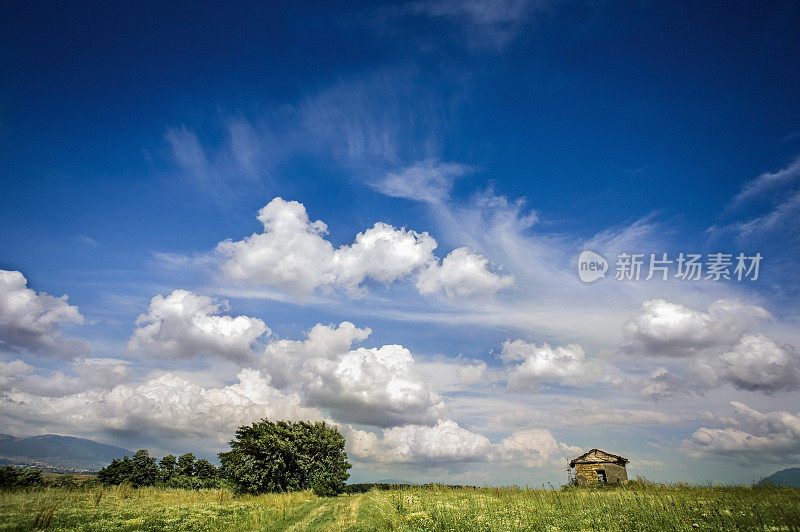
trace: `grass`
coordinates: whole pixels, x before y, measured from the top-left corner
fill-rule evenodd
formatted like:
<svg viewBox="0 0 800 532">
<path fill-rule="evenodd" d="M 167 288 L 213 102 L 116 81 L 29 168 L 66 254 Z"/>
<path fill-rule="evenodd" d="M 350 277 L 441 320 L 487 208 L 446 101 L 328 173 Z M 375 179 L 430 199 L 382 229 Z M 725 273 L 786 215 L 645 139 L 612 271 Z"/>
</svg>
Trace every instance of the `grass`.
<svg viewBox="0 0 800 532">
<path fill-rule="evenodd" d="M 189 491 L 176 489 L 115 487 L 109 488 L 51 488 L 0 492 L 0 530 L 264 530 L 268 531 L 409 530 L 462 531 L 498 530 L 800 530 L 800 488 L 705 487 L 685 486 L 641 486 L 633 483 L 629 486 L 603 489 L 577 488 L 557 490 L 506 488 L 453 488 L 442 486 L 408 487 L 319 499 L 310 492 L 258 495 L 236 495 L 226 490 Z"/>
</svg>

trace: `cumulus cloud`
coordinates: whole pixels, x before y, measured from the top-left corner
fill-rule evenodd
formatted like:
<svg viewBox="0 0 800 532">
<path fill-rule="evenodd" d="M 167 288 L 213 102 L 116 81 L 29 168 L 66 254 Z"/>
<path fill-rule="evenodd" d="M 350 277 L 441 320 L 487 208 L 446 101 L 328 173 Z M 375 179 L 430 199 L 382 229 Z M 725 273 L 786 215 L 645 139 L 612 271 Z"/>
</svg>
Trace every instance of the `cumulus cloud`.
<svg viewBox="0 0 800 532">
<path fill-rule="evenodd" d="M 546 429 L 532 429 L 516 432 L 495 446 L 496 460 L 519 462 L 528 467 L 536 467 L 552 462 L 557 458 L 578 454 L 583 450 L 578 447 L 569 445 L 557 441 L 550 431 Z"/>
<path fill-rule="evenodd" d="M 353 244 L 335 249 L 324 237 L 328 227 L 321 221 L 310 222 L 305 208 L 301 203 L 276 198 L 259 211 L 258 218 L 264 226 L 264 232 L 252 235 L 240 241 L 223 241 L 217 247 L 217 253 L 224 259 L 222 270 L 229 279 L 254 284 L 272 285 L 287 290 L 300 297 L 308 295 L 318 288 L 328 289 L 336 287 L 345 289 L 355 294 L 361 293 L 361 284 L 367 279 L 388 283 L 408 276 L 416 269 L 432 260 L 432 252 L 438 243 L 426 233 L 419 233 L 378 222 L 371 228 L 357 235 Z"/>
<path fill-rule="evenodd" d="M 386 283 L 406 277 L 418 268 L 433 260 L 432 252 L 437 246 L 436 241 L 426 233 L 418 233 L 403 229 L 395 229 L 389 225 L 379 222 L 370 229 L 357 235 L 354 243 L 337 249 L 333 256 L 333 264 L 336 283 L 353 292 L 357 291 L 361 282 L 367 278 Z"/>
<path fill-rule="evenodd" d="M 514 277 L 510 275 L 501 275 L 492 271 L 487 258 L 466 248 L 462 247 L 452 251 L 440 262 L 432 262 L 424 269 L 420 273 L 416 284 L 421 294 L 426 294 L 442 291 L 450 297 L 466 297 L 476 295 L 490 295 L 501 289 L 513 286 L 514 282 Z"/>
<path fill-rule="evenodd" d="M 337 420 L 386 427 L 411 423 L 432 424 L 446 412 L 443 398 L 433 390 L 427 378 L 421 374 L 410 351 L 401 345 L 387 345 L 369 348 L 353 348 L 353 344 L 365 340 L 371 333 L 370 329 L 357 327 L 349 322 L 342 322 L 338 326 L 317 324 L 309 331 L 305 340 L 280 339 L 267 343 L 261 363 L 272 377 L 276 386 L 297 391 L 307 403 L 330 411 Z"/>
<path fill-rule="evenodd" d="M 596 382 L 603 376 L 602 367 L 595 361 L 586 359 L 584 349 L 578 344 L 552 347 L 546 343 L 540 346 L 520 340 L 504 342 L 500 356 L 506 362 L 510 364 L 508 379 L 508 388 L 520 390 L 536 390 L 541 384 L 555 384 L 569 386 L 585 386 Z"/>
<path fill-rule="evenodd" d="M 112 436 L 135 435 L 139 445 L 168 441 L 171 445 L 179 442 L 207 448 L 218 448 L 231 437 L 237 427 L 262 418 L 294 420 L 323 420 L 319 410 L 302 406 L 300 398 L 297 394 L 285 394 L 270 386 L 269 377 L 254 369 L 244 369 L 239 373 L 235 384 L 217 388 L 200 386 L 186 379 L 168 373 L 138 384 L 121 384 L 105 389 L 95 389 L 56 398 L 40 396 L 29 392 L 14 390 L 0 396 L 0 418 L 9 430 L 20 433 L 64 431 L 94 436 L 101 434 Z"/>
<path fill-rule="evenodd" d="M 380 426 L 393 426 L 404 422 L 421 423 L 431 423 L 444 413 L 444 403 L 442 397 L 431 389 L 430 384 L 414 369 L 414 360 L 409 350 L 399 345 L 385 345 L 379 348 L 361 348 L 337 355 L 333 358 L 313 358 L 302 364 L 301 376 L 305 382 L 304 392 L 313 404 L 330 409 L 337 419 Z"/>
<path fill-rule="evenodd" d="M 370 328 L 358 328 L 353 323 L 345 321 L 336 326 L 317 324 L 308 332 L 305 340 L 297 340 L 281 339 L 272 341 L 267 344 L 262 361 L 263 366 L 268 370 L 275 384 L 280 387 L 296 381 L 298 373 L 298 367 L 307 361 L 319 358 L 331 360 L 340 355 L 349 351 L 353 344 L 364 340 L 369 337 L 372 332 Z"/>
<path fill-rule="evenodd" d="M 708 348 L 716 347 L 733 342 L 746 330 L 761 321 L 773 319 L 769 312 L 760 307 L 729 300 L 719 300 L 711 304 L 707 312 L 698 311 L 679 304 L 668 302 L 662 299 L 654 299 L 644 303 L 638 316 L 623 327 L 624 340 L 623 347 L 625 351 L 650 355 L 675 357 L 690 356 Z"/>
<path fill-rule="evenodd" d="M 185 290 L 176 290 L 167 296 L 157 295 L 151 301 L 147 312 L 140 315 L 136 321 L 137 328 L 133 333 L 129 342 L 128 349 L 133 352 L 140 350 L 181 359 L 188 359 L 202 353 L 209 353 L 240 361 L 251 361 L 253 357 L 252 347 L 261 336 L 271 333 L 262 320 L 241 315 L 236 317 L 219 314 L 227 308 L 227 303 L 216 303 L 208 297 L 197 295 Z"/>
<path fill-rule="evenodd" d="M 496 444 L 484 436 L 459 426 L 454 420 L 440 418 L 434 426 L 418 425 L 407 425 L 383 430 L 382 437 L 370 432 L 347 428 L 349 451 L 356 460 L 370 462 L 428 464 L 452 464 L 462 462 L 506 462 L 522 464 L 528 467 L 535 467 L 554 462 L 557 458 L 581 452 L 580 448 L 558 442 L 547 429 L 535 429 L 516 432 Z"/>
<path fill-rule="evenodd" d="M 772 339 L 760 334 L 748 334 L 741 337 L 738 342 L 729 349 L 718 355 L 696 361 L 693 369 L 710 385 L 717 385 L 728 382 L 741 389 L 770 393 L 781 390 L 794 390 L 800 388 L 800 356 L 791 344 L 780 346 Z"/>
<path fill-rule="evenodd" d="M 347 321 L 337 326 L 318 324 L 311 329 L 304 340 L 278 339 L 267 342 L 262 355 L 256 357 L 252 350 L 254 342 L 268 329 L 260 320 L 244 317 L 217 316 L 220 306 L 208 298 L 177 290 L 167 298 L 155 297 L 147 314 L 143 314 L 137 322 L 140 326 L 130 340 L 130 349 L 164 353 L 177 358 L 189 358 L 199 353 L 209 353 L 235 360 L 243 360 L 258 366 L 270 375 L 271 384 L 277 388 L 298 394 L 305 404 L 325 409 L 344 422 L 363 423 L 384 427 L 410 423 L 433 423 L 445 413 L 444 400 L 417 369 L 411 351 L 399 345 L 353 349 L 353 344 L 365 340 L 371 333 L 371 329 L 358 327 Z"/>
<path fill-rule="evenodd" d="M 730 402 L 737 415 L 734 419 L 725 420 L 724 424 L 731 425 L 723 428 L 700 427 L 687 439 L 682 442 L 681 451 L 698 458 L 713 456 L 729 457 L 744 462 L 790 462 L 800 458 L 800 415 L 785 411 L 778 411 L 763 413 L 749 407 L 741 402 Z"/>
<path fill-rule="evenodd" d="M 351 429 L 354 441 L 351 450 L 355 458 L 364 461 L 403 463 L 447 463 L 485 460 L 491 448 L 491 442 L 485 437 L 460 427 L 456 422 L 448 419 L 439 419 L 434 426 L 418 425 L 407 425 L 385 429 L 380 440 L 375 434 Z"/>
<path fill-rule="evenodd" d="M 434 204 L 440 203 L 448 199 L 455 179 L 472 171 L 470 167 L 457 163 L 443 163 L 433 160 L 425 160 L 396 172 L 390 172 L 380 181 L 372 186 L 387 196 L 409 199 Z"/>
<path fill-rule="evenodd" d="M 129 363 L 123 360 L 107 358 L 86 358 L 73 361 L 69 368 L 70 375 L 60 370 L 53 371 L 47 375 L 35 374 L 35 368 L 20 360 L 16 360 L 9 362 L 0 362 L 0 390 L 14 390 L 47 397 L 59 397 L 98 387 L 107 387 L 120 382 L 130 375 Z"/>
<path fill-rule="evenodd" d="M 0 270 L 0 346 L 15 350 L 24 350 L 35 354 L 69 356 L 74 356 L 87 353 L 90 348 L 84 343 L 76 340 L 63 337 L 59 328 L 65 324 L 83 324 L 84 320 L 77 307 L 68 304 L 66 295 L 55 297 L 43 292 L 37 292 L 27 287 L 27 280 L 21 272 Z"/>
<path fill-rule="evenodd" d="M 33 373 L 35 368 L 20 359 L 9 361 L 0 361 L 0 390 L 4 390 L 11 387 L 14 382 L 19 378 Z"/>
</svg>

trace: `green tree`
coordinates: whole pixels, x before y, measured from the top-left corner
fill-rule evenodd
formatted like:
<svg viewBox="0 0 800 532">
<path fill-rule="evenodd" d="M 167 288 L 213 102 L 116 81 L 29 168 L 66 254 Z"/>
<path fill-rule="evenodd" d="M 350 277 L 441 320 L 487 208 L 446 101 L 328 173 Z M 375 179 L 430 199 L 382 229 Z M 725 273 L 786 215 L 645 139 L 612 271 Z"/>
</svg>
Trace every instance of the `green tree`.
<svg viewBox="0 0 800 532">
<path fill-rule="evenodd" d="M 207 480 L 216 477 L 217 473 L 217 468 L 206 459 L 198 459 L 194 465 L 194 472 L 196 477 L 200 479 Z"/>
<path fill-rule="evenodd" d="M 116 485 L 124 482 L 128 482 L 135 487 L 148 486 L 155 484 L 159 478 L 159 470 L 155 458 L 150 456 L 147 450 L 142 449 L 136 452 L 131 460 L 127 455 L 121 459 L 114 459 L 110 464 L 99 471 L 97 477 L 100 482 L 107 485 Z"/>
<path fill-rule="evenodd" d="M 242 426 L 237 430 L 235 439 L 230 442 L 231 451 L 219 454 L 222 474 L 233 482 L 240 491 L 252 493 L 301 490 L 311 488 L 321 495 L 334 495 L 343 491 L 344 483 L 349 476 L 347 471 L 351 466 L 344 451 L 345 440 L 336 427 L 327 426 L 324 422 L 312 423 L 303 421 L 296 423 L 280 421 L 272 422 L 265 419 L 248 426 Z"/>
<path fill-rule="evenodd" d="M 109 485 L 117 485 L 130 479 L 133 471 L 133 462 L 127 455 L 121 459 L 113 459 L 109 465 L 99 470 L 97 477 L 102 484 Z"/>
<path fill-rule="evenodd" d="M 156 462 L 156 458 L 150 456 L 147 450 L 142 449 L 136 452 L 132 460 L 133 468 L 129 479 L 132 485 L 136 487 L 143 486 L 150 486 L 156 483 L 158 479 L 158 467 Z"/>
<path fill-rule="evenodd" d="M 191 453 L 185 453 L 178 458 L 177 463 L 177 467 L 176 471 L 178 475 L 181 475 L 190 477 L 194 476 L 195 472 L 195 456 Z"/>
<path fill-rule="evenodd" d="M 162 481 L 168 481 L 173 478 L 176 474 L 176 470 L 177 460 L 175 456 L 171 454 L 165 456 L 160 460 L 159 465 L 159 475 Z"/>
</svg>

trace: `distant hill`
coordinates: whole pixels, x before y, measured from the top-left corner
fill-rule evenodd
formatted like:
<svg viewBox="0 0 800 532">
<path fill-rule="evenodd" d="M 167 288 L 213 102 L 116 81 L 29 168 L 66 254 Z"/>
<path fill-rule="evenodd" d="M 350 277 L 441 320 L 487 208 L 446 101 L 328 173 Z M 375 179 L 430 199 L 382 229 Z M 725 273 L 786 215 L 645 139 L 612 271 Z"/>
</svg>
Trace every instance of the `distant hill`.
<svg viewBox="0 0 800 532">
<path fill-rule="evenodd" d="M 24 438 L 7 435 L 0 435 L 0 464 L 27 465 L 49 470 L 75 470 L 96 471 L 108 464 L 112 459 L 134 454 L 129 450 L 106 444 L 98 443 L 88 439 L 48 434 Z"/>
<path fill-rule="evenodd" d="M 759 483 L 771 483 L 777 485 L 782 485 L 800 487 L 800 468 L 788 468 L 779 471 L 762 479 Z"/>
</svg>

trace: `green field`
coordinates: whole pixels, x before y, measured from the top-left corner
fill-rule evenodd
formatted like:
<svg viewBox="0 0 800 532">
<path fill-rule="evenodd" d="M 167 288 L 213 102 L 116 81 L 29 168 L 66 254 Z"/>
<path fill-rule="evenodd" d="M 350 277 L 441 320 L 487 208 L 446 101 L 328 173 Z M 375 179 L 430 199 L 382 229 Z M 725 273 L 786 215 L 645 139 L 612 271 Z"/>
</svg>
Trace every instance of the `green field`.
<svg viewBox="0 0 800 532">
<path fill-rule="evenodd" d="M 0 530 L 292 530 L 442 530 L 697 530 L 800 530 L 800 488 L 696 487 L 685 486 L 669 487 L 631 485 L 626 487 L 600 489 L 574 488 L 563 490 L 487 488 L 412 487 L 320 498 L 309 492 L 259 495 L 236 495 L 226 490 L 185 491 L 176 489 L 115 487 L 49 488 L 0 492 Z"/>
</svg>

